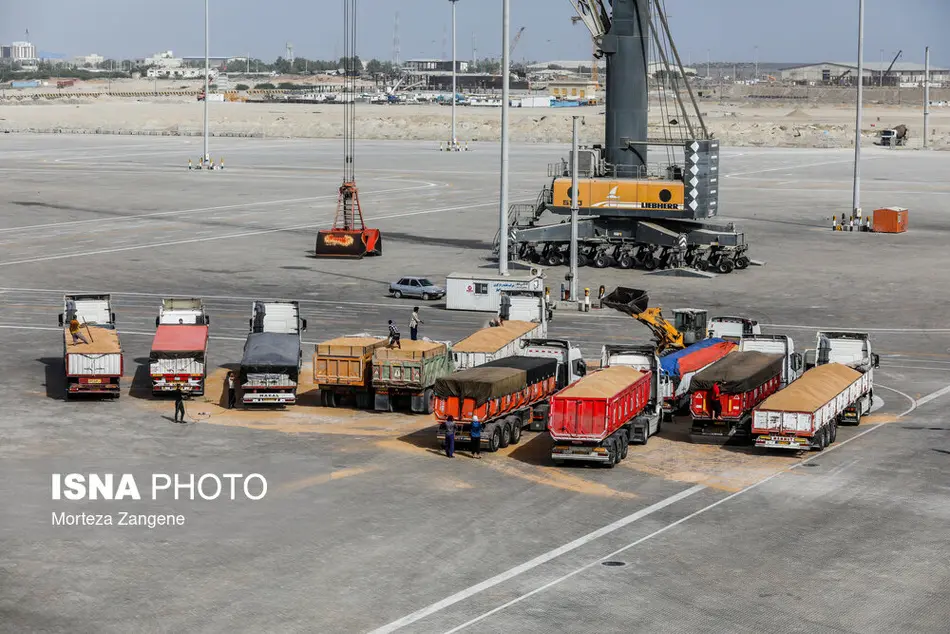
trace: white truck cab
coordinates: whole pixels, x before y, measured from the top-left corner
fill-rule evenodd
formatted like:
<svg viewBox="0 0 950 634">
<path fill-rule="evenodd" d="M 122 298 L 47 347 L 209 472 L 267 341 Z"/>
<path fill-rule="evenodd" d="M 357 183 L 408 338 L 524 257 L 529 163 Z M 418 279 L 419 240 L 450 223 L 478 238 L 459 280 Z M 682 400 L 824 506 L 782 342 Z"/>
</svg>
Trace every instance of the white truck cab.
<svg viewBox="0 0 950 634">
<path fill-rule="evenodd" d="M 652 372 L 651 391 L 651 401 L 634 422 L 631 434 L 631 440 L 645 445 L 649 438 L 660 431 L 663 420 L 663 400 L 672 396 L 673 387 L 670 378 L 663 374 L 655 345 L 640 345 L 620 346 L 604 345 L 601 354 L 601 367 L 626 366 L 645 372 Z"/>
<path fill-rule="evenodd" d="M 558 339 L 526 339 L 521 342 L 522 348 L 518 356 L 538 358 L 555 358 L 559 361 L 556 376 L 558 391 L 572 384 L 587 374 L 587 367 L 580 348 L 569 341 Z M 545 431 L 547 427 L 547 415 L 550 407 L 545 403 L 534 408 L 530 429 L 537 431 Z"/>
<path fill-rule="evenodd" d="M 755 351 L 770 354 L 782 354 L 785 359 L 783 367 L 781 387 L 785 387 L 801 376 L 804 371 L 804 360 L 802 354 L 795 351 L 793 339 L 785 335 L 759 335 L 744 336 L 739 343 L 739 352 Z"/>
<path fill-rule="evenodd" d="M 745 337 L 756 336 L 761 335 L 761 328 L 759 324 L 756 320 L 735 316 L 717 316 L 709 319 L 709 325 L 708 336 L 712 338 L 720 338 L 735 341 L 739 341 Z"/>
<path fill-rule="evenodd" d="M 201 299 L 195 298 L 167 298 L 162 300 L 162 305 L 155 323 L 157 328 L 160 325 L 210 325 L 210 317 L 207 313 Z"/>
</svg>

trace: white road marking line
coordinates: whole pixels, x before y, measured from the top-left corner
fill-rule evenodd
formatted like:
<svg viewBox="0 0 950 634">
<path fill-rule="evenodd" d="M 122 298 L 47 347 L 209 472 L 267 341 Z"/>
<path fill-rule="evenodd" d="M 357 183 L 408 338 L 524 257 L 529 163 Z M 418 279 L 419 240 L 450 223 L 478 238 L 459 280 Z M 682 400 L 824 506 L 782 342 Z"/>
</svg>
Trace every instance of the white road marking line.
<svg viewBox="0 0 950 634">
<path fill-rule="evenodd" d="M 703 485 L 696 485 L 618 520 L 506 571 L 410 614 L 398 620 L 373 630 L 370 634 L 385 634 L 396 631 L 499 584 L 518 576 L 532 569 L 652 514 L 705 489 Z"/>
<path fill-rule="evenodd" d="M 914 411 L 917 407 L 917 402 L 914 398 L 903 392 L 894 388 L 882 385 L 875 385 L 874 389 L 884 389 L 895 393 L 907 399 L 911 404 L 909 408 L 896 416 L 902 417 Z"/>
<path fill-rule="evenodd" d="M 189 214 L 203 212 L 275 205 L 279 204 L 309 202 L 339 198 L 337 194 L 300 198 L 255 202 L 241 203 L 228 205 L 182 210 L 174 210 L 131 215 L 108 219 L 109 223 L 155 217 Z M 0 228 L 0 233 L 11 232 L 34 229 L 104 222 L 102 218 L 68 221 L 52 223 L 4 228 Z M 438 187 L 437 183 L 426 182 L 422 185 L 385 190 L 369 191 L 362 195 L 365 197 L 380 194 L 416 191 Z"/>
<path fill-rule="evenodd" d="M 888 363 L 884 369 L 891 368 L 914 369 L 937 371 L 950 372 L 950 367 L 928 367 L 920 366 L 898 365 Z"/>
<path fill-rule="evenodd" d="M 602 562 L 613 558 L 620 554 L 672 529 L 702 514 L 750 491 L 778 477 L 815 459 L 839 448 L 880 428 L 882 425 L 876 425 L 846 440 L 829 447 L 821 453 L 806 459 L 801 462 L 761 480 L 739 491 L 721 499 L 693 513 L 667 525 L 633 542 L 556 579 L 464 623 L 446 632 L 446 634 L 452 634 L 468 627 L 484 619 L 562 582 Z"/>
<path fill-rule="evenodd" d="M 726 174 L 725 178 L 733 178 L 764 173 L 815 167 L 831 165 L 852 163 L 854 159 L 848 159 L 796 165 L 789 166 L 789 165 L 778 167 L 751 171 Z M 864 160 L 875 160 L 883 157 L 869 157 Z"/>
<path fill-rule="evenodd" d="M 949 393 L 950 393 L 950 386 L 948 386 L 943 388 L 916 400 L 916 407 L 920 407 L 928 403 Z"/>
<path fill-rule="evenodd" d="M 762 327 L 803 330 L 840 330 L 852 332 L 877 332 L 900 333 L 923 332 L 945 333 L 950 332 L 950 328 L 869 328 L 852 326 L 846 327 L 804 325 L 774 324 L 764 324 L 763 322 Z"/>
</svg>

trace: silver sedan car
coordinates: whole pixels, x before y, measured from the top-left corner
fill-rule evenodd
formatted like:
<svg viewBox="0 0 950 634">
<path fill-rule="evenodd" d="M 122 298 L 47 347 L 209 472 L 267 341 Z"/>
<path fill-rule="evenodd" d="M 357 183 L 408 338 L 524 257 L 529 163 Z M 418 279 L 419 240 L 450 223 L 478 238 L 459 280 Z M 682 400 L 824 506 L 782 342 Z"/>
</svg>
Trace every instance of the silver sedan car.
<svg viewBox="0 0 950 634">
<path fill-rule="evenodd" d="M 417 297 L 423 300 L 438 299 L 445 295 L 445 289 L 434 284 L 426 278 L 422 277 L 405 277 L 396 282 L 390 284 L 389 290 L 389 294 L 395 298 L 410 297 Z"/>
</svg>

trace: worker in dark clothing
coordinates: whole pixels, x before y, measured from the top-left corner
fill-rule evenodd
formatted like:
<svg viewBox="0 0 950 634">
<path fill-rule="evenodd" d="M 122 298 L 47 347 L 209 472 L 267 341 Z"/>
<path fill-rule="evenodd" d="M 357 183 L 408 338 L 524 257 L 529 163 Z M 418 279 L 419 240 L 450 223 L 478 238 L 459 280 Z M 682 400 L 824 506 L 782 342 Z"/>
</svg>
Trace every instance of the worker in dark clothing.
<svg viewBox="0 0 950 634">
<path fill-rule="evenodd" d="M 470 426 L 471 450 L 473 458 L 479 459 L 481 458 L 480 451 L 480 443 L 482 427 L 482 424 L 476 415 L 473 415 L 472 421 Z"/>
<path fill-rule="evenodd" d="M 174 422 L 185 424 L 185 418 L 184 395 L 180 386 L 177 386 L 175 392 L 174 391 L 175 407 Z"/>
<path fill-rule="evenodd" d="M 722 412 L 722 408 L 720 400 L 721 394 L 721 389 L 719 383 L 714 383 L 711 392 L 711 413 L 714 420 L 720 418 Z"/>
<path fill-rule="evenodd" d="M 389 342 L 387 347 L 390 348 L 396 347 L 401 349 L 400 333 L 398 329 L 392 320 L 388 320 L 389 332 Z"/>
<path fill-rule="evenodd" d="M 226 378 L 228 394 L 227 395 L 227 409 L 233 409 L 235 405 L 236 400 L 235 385 L 235 378 L 234 373 L 229 371 Z"/>
<path fill-rule="evenodd" d="M 456 428 L 454 419 L 452 416 L 448 416 L 445 423 L 445 448 L 447 457 L 452 458 L 454 457 L 455 434 Z"/>
<path fill-rule="evenodd" d="M 424 322 L 420 318 L 419 311 L 419 307 L 414 307 L 411 315 L 409 323 L 410 331 L 410 339 L 416 342 L 418 334 L 418 326 Z"/>
</svg>

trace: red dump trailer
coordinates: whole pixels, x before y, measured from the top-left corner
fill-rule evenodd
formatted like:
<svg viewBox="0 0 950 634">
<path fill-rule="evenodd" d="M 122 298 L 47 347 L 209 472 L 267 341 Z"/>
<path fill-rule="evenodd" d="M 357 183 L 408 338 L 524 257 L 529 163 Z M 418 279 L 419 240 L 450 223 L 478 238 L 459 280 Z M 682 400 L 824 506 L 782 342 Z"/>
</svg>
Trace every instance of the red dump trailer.
<svg viewBox="0 0 950 634">
<path fill-rule="evenodd" d="M 436 380 L 434 388 L 433 410 L 440 427 L 436 435 L 441 445 L 445 442 L 445 420 L 452 415 L 456 426 L 456 443 L 463 445 L 471 440 L 469 435 L 471 422 L 476 415 L 483 426 L 480 444 L 492 452 L 520 440 L 522 431 L 532 421 L 532 408 L 545 402 L 558 390 L 557 376 L 558 362 L 557 358 L 507 357 L 473 368 L 454 372 Z"/>
<path fill-rule="evenodd" d="M 551 397 L 548 430 L 553 440 L 552 459 L 558 465 L 571 461 L 597 462 L 612 467 L 626 457 L 629 443 L 638 435 L 644 444 L 650 435 L 643 430 L 649 429 L 651 415 L 658 418 L 662 407 L 652 398 L 654 374 L 625 366 L 613 366 L 592 373 Z"/>
<path fill-rule="evenodd" d="M 783 354 L 770 354 L 754 351 L 743 352 L 738 351 L 730 354 L 695 375 L 691 382 L 692 394 L 690 404 L 692 419 L 690 437 L 693 442 L 723 443 L 734 437 L 750 437 L 753 408 L 780 388 L 785 359 Z M 718 399 L 713 396 L 717 386 L 719 393 Z"/>
</svg>

